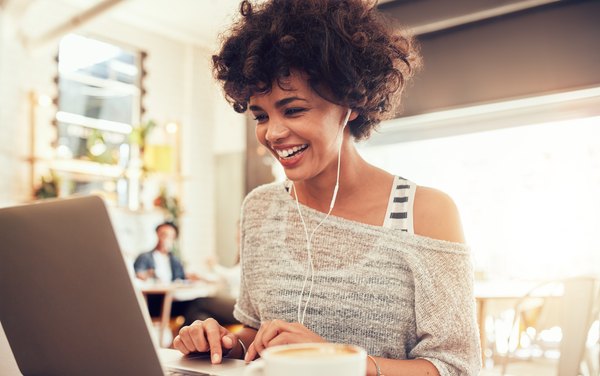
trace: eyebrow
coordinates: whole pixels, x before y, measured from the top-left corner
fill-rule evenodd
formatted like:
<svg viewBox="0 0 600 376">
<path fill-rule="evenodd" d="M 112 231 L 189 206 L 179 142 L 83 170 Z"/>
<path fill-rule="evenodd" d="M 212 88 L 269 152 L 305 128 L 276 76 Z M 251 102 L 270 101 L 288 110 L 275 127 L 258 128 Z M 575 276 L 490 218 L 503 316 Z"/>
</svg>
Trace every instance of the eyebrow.
<svg viewBox="0 0 600 376">
<path fill-rule="evenodd" d="M 307 100 L 299 97 L 294 96 L 292 97 L 287 97 L 277 101 L 275 105 L 276 108 L 280 108 L 288 104 L 297 100 L 308 102 Z M 260 106 L 254 105 L 252 105 L 248 108 L 252 111 L 259 111 L 263 110 Z"/>
</svg>

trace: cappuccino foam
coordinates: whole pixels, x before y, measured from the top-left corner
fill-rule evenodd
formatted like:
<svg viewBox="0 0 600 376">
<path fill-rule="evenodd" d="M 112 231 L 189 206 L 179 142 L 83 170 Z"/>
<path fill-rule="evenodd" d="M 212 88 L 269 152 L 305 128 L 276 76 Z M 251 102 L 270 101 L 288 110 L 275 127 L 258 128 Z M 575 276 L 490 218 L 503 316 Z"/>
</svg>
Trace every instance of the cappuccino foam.
<svg viewBox="0 0 600 376">
<path fill-rule="evenodd" d="M 356 355 L 357 351 L 350 346 L 313 346 L 302 348 L 296 348 L 284 349 L 272 353 L 272 356 L 294 358 L 323 358 L 343 356 L 349 356 Z"/>
</svg>

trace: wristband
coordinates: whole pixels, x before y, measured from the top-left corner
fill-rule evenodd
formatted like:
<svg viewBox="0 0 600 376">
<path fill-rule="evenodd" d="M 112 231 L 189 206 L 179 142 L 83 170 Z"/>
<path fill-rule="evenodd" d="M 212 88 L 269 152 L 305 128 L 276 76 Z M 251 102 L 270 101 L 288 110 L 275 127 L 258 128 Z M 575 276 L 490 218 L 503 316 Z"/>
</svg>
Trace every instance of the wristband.
<svg viewBox="0 0 600 376">
<path fill-rule="evenodd" d="M 373 361 L 374 364 L 376 369 L 376 376 L 385 376 L 381 374 L 380 368 L 374 357 L 370 355 L 367 355 L 368 358 Z"/>
</svg>

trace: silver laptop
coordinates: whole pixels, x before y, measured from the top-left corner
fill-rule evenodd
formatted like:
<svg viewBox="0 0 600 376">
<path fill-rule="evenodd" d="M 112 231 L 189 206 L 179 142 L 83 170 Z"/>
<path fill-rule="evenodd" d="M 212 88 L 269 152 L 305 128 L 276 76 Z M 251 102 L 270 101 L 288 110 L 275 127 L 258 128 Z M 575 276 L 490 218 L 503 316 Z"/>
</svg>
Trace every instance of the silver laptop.
<svg viewBox="0 0 600 376">
<path fill-rule="evenodd" d="M 159 375 L 170 374 L 172 368 L 181 370 L 183 374 L 242 375 L 246 365 L 240 360 L 225 360 L 224 365 L 212 366 L 207 357 L 197 355 L 187 356 L 169 356 L 167 364 L 162 365 L 148 328 L 149 322 L 143 301 L 135 290 L 112 228 L 106 208 L 101 198 L 90 196 L 0 209 L 0 320 L 20 371 L 23 375 Z M 188 374 L 184 370 L 198 372 Z"/>
</svg>

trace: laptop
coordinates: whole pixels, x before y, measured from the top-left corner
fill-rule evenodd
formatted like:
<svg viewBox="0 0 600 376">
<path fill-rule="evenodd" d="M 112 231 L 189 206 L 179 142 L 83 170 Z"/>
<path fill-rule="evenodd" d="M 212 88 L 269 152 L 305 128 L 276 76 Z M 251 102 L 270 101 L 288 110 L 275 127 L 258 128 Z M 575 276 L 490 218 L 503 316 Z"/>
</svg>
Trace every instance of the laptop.
<svg viewBox="0 0 600 376">
<path fill-rule="evenodd" d="M 0 209 L 0 321 L 21 373 L 25 375 L 165 375 L 176 369 L 182 374 L 235 376 L 244 374 L 245 364 L 242 360 L 224 359 L 223 365 L 211 365 L 207 356 L 197 355 L 183 356 L 173 350 L 157 349 L 149 330 L 150 320 L 141 294 L 136 292 L 113 230 L 107 210 L 102 199 L 94 195 Z"/>
</svg>

